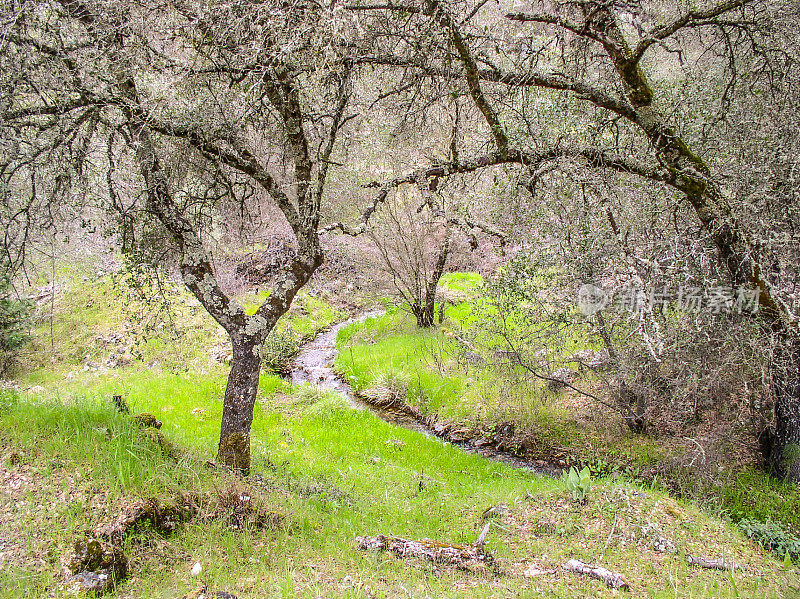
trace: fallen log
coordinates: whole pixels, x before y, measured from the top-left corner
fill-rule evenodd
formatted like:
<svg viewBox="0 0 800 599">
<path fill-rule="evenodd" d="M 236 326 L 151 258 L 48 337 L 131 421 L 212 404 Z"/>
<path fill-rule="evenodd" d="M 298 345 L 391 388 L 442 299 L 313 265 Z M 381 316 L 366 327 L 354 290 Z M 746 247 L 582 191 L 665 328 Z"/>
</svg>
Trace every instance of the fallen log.
<svg viewBox="0 0 800 599">
<path fill-rule="evenodd" d="M 591 565 L 575 559 L 571 559 L 561 567 L 565 571 L 588 576 L 599 580 L 605 583 L 609 588 L 629 590 L 629 584 L 621 574 L 612 572 L 605 568 Z"/>
<path fill-rule="evenodd" d="M 689 565 L 695 565 L 699 567 L 708 569 L 731 570 L 743 569 L 741 564 L 737 564 L 731 560 L 726 560 L 725 558 L 713 559 L 697 556 L 687 555 L 687 561 Z"/>
<path fill-rule="evenodd" d="M 485 567 L 494 565 L 494 559 L 491 553 L 485 551 L 482 546 L 450 544 L 426 539 L 415 541 L 392 536 L 379 535 L 374 537 L 366 536 L 360 536 L 356 538 L 356 542 L 361 550 L 384 551 L 391 552 L 401 558 L 416 558 L 465 570 L 471 570 L 476 567 Z"/>
<path fill-rule="evenodd" d="M 199 499 L 191 496 L 180 496 L 174 501 L 159 501 L 155 498 L 145 501 L 138 501 L 124 508 L 114 520 L 99 525 L 95 531 L 96 536 L 108 540 L 117 545 L 121 545 L 124 538 L 131 530 L 142 524 L 147 524 L 161 534 L 169 534 L 173 532 L 183 523 L 191 519 L 198 512 L 197 503 Z"/>
</svg>

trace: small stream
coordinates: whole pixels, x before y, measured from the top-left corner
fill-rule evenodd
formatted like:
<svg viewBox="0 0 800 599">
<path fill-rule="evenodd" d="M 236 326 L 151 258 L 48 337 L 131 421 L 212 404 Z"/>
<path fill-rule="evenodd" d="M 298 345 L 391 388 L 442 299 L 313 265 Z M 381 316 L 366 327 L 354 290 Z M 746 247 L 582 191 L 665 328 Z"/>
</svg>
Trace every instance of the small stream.
<svg viewBox="0 0 800 599">
<path fill-rule="evenodd" d="M 348 325 L 383 315 L 384 310 L 374 310 L 344 321 L 317 335 L 313 340 L 301 347 L 291 372 L 291 384 L 309 383 L 340 393 L 354 409 L 368 410 L 389 423 L 451 444 L 465 451 L 477 454 L 489 459 L 507 464 L 514 467 L 552 476 L 559 474 L 560 469 L 546 462 L 522 458 L 510 452 L 501 450 L 482 440 L 466 441 L 449 441 L 436 434 L 431 426 L 416 419 L 374 406 L 358 398 L 350 385 L 336 374 L 333 367 L 337 353 L 336 339 L 340 330 Z"/>
</svg>

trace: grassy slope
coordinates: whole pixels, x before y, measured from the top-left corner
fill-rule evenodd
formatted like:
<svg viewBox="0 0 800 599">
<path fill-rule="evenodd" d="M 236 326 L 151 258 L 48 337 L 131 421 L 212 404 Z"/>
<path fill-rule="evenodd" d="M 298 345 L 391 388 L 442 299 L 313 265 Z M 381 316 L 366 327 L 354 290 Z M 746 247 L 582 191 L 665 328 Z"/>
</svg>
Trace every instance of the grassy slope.
<svg viewBox="0 0 800 599">
<path fill-rule="evenodd" d="M 134 497 L 167 496 L 179 489 L 210 493 L 223 488 L 244 488 L 287 517 L 287 526 L 274 531 L 233 530 L 219 523 L 191 523 L 166 540 L 146 531 L 127 543 L 133 574 L 114 594 L 120 597 L 177 597 L 204 582 L 242 597 L 556 597 L 613 596 L 598 582 L 556 572 L 531 579 L 519 575 L 531 564 L 554 569 L 571 557 L 598 561 L 630 578 L 633 597 L 789 597 L 797 588 L 797 571 L 786 571 L 728 525 L 655 491 L 602 481 L 594 488 L 588 506 L 572 504 L 559 483 L 466 454 L 432 439 L 393 427 L 366 412 L 350 410 L 340 399 L 311 388 L 291 388 L 272 375 L 265 375 L 253 430 L 254 468 L 258 475 L 246 483 L 203 467 L 203 461 L 214 455 L 225 369 L 196 363 L 181 372 L 175 349 L 166 348 L 167 355 L 147 356 L 163 365 L 151 374 L 140 360 L 107 373 L 80 370 L 67 380 L 62 373 L 74 371 L 78 363 L 45 364 L 25 377 L 43 386 L 20 394 L 5 391 L 0 402 L 0 439 L 4 460 L 0 469 L 0 597 L 59 596 L 60 562 L 74 540 Z M 491 534 L 488 547 L 499 557 L 504 576 L 465 573 L 358 551 L 353 542 L 356 535 L 386 533 L 460 543 L 472 542 L 477 534 L 482 510 L 504 502 L 511 509 Z M 184 457 L 176 464 L 109 407 L 108 395 L 122 391 L 136 411 L 150 411 L 164 421 L 164 433 L 181 447 Z M 682 552 L 735 556 L 748 564 L 748 571 L 734 574 L 688 569 Z M 661 555 L 649 549 L 656 534 L 667 536 L 678 544 L 678 555 Z M 188 571 L 197 560 L 204 565 L 199 578 L 192 578 Z M 81 355 L 80 341 L 58 337 L 59 344 L 70 345 Z M 203 348 L 181 347 L 180 352 L 200 357 Z M 72 312 L 60 315 L 68 332 Z M 80 339 L 92 339 L 97 327 Z"/>
<path fill-rule="evenodd" d="M 405 311 L 391 307 L 385 315 L 350 325 L 341 332 L 338 341 L 341 350 L 335 367 L 359 390 L 383 384 L 386 378 L 398 379 L 407 386 L 409 403 L 442 420 L 455 422 L 488 432 L 496 425 L 505 422 L 513 422 L 526 431 L 528 448 L 543 450 L 542 458 L 554 457 L 549 453 L 553 448 L 568 461 L 574 460 L 595 465 L 599 472 L 609 471 L 616 463 L 629 465 L 633 469 L 645 469 L 666 456 L 667 450 L 650 439 L 630 434 L 618 419 L 608 418 L 607 411 L 564 402 L 562 393 L 549 389 L 546 384 L 532 380 L 518 367 L 487 368 L 462 360 L 463 348 L 453 337 L 451 329 L 457 334 L 470 331 L 484 314 L 470 300 L 447 307 L 444 327 L 420 331 Z M 443 278 L 443 286 L 467 298 L 479 282 L 476 274 L 454 273 Z M 585 340 L 570 337 L 566 354 L 590 346 Z M 579 407 L 586 407 L 584 421 L 575 420 L 575 412 Z"/>
<path fill-rule="evenodd" d="M 673 466 L 686 450 L 680 443 L 664 438 L 659 439 L 633 434 L 609 411 L 570 392 L 549 390 L 542 382 L 531 381 L 518 368 L 477 365 L 462 359 L 464 348 L 454 340 L 452 332 L 464 336 L 479 334 L 492 310 L 475 301 L 480 283 L 479 275 L 453 272 L 442 279 L 442 287 L 457 303 L 447 308 L 444 325 L 430 330 L 419 330 L 408 314 L 397 308 L 390 308 L 385 315 L 345 327 L 337 340 L 341 350 L 335 367 L 359 390 L 396 385 L 407 386 L 408 402 L 441 420 L 465 425 L 489 436 L 496 424 L 515 422 L 517 439 L 533 457 L 588 465 L 595 473 L 619 472 L 635 476 L 658 471 L 664 463 L 671 478 L 666 484 L 682 489 L 685 495 L 701 498 L 705 505 L 738 521 L 743 518 L 776 521 L 798 534 L 800 529 L 800 490 L 796 485 L 773 480 L 763 473 L 750 469 L 742 471 L 731 469 L 716 474 L 721 483 L 712 488 L 706 479 L 699 480 L 691 471 Z M 568 353 L 592 345 L 585 340 L 571 338 Z M 584 375 L 581 386 L 592 385 L 592 380 Z"/>
</svg>

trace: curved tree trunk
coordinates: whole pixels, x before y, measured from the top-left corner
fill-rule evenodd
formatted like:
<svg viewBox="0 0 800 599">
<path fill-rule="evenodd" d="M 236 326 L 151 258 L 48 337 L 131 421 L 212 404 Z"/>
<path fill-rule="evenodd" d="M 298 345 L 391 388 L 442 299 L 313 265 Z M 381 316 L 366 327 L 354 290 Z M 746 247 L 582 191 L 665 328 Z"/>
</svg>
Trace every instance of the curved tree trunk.
<svg viewBox="0 0 800 599">
<path fill-rule="evenodd" d="M 782 342 L 771 367 L 775 390 L 774 429 L 768 432 L 768 442 L 763 445 L 768 452 L 764 457 L 775 475 L 800 481 L 800 338 L 796 321 L 764 275 L 755 246 L 748 233 L 737 220 L 724 194 L 713 181 L 710 169 L 653 104 L 654 94 L 639 62 L 640 56 L 630 48 L 611 7 L 604 7 L 597 12 L 601 17 L 595 26 L 622 82 L 633 112 L 629 117 L 646 135 L 652 144 L 662 164 L 671 173 L 666 182 L 684 193 L 700 221 L 710 233 L 721 263 L 727 271 L 732 284 L 738 286 L 746 285 L 758 290 L 759 315 L 766 335 L 777 335 Z"/>
</svg>

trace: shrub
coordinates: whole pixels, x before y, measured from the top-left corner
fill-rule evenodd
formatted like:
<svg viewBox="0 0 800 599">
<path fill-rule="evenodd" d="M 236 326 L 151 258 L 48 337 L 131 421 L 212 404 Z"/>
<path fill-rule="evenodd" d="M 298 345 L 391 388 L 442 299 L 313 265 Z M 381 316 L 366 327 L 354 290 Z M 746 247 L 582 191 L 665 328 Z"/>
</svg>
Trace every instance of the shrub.
<svg viewBox="0 0 800 599">
<path fill-rule="evenodd" d="M 287 375 L 291 372 L 292 363 L 299 350 L 299 343 L 296 336 L 290 331 L 273 329 L 267 337 L 262 348 L 262 358 L 264 366 L 276 373 L 280 374 Z"/>
<path fill-rule="evenodd" d="M 766 549 L 774 552 L 778 557 L 783 558 L 787 555 L 793 560 L 800 559 L 800 538 L 791 534 L 782 526 L 769 518 L 762 522 L 757 520 L 748 519 L 744 519 L 739 522 L 739 526 L 748 537 Z"/>
<path fill-rule="evenodd" d="M 32 302 L 14 297 L 10 277 L 3 273 L 0 277 L 0 374 L 6 373 L 18 351 L 30 338 L 29 330 Z"/>
</svg>

